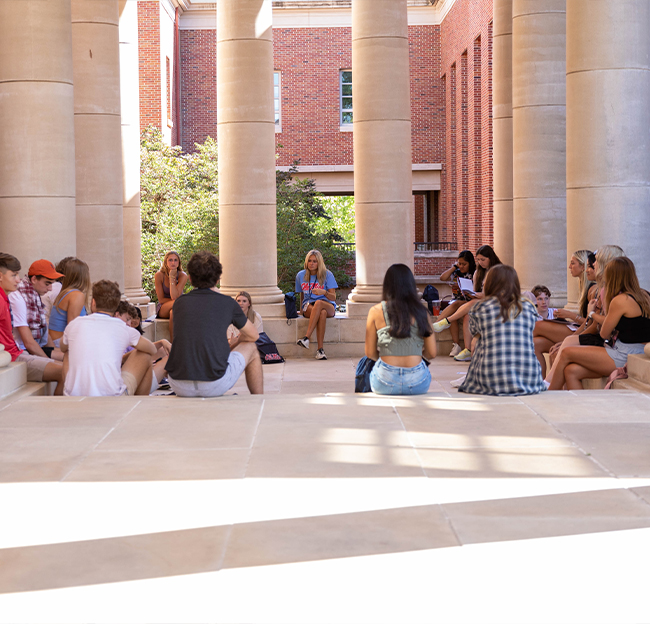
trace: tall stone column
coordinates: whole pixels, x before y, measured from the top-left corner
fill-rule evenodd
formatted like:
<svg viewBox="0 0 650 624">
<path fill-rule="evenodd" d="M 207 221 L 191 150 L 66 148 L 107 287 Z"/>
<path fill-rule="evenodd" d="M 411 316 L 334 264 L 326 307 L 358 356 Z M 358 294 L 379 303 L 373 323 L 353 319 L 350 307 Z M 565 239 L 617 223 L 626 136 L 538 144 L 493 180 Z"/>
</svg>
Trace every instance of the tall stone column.
<svg viewBox="0 0 650 624">
<path fill-rule="evenodd" d="M 371 305 L 381 300 L 383 278 L 388 267 L 395 262 L 413 267 L 413 244 L 411 232 L 412 194 L 412 173 L 407 0 L 355 0 L 352 4 L 352 48 L 355 210 L 356 218 L 356 265 L 357 285 L 350 295 L 347 308 L 350 315 L 364 316 Z"/>
<path fill-rule="evenodd" d="M 250 292 L 256 309 L 264 315 L 280 316 L 284 314 L 283 296 L 277 285 L 275 146 L 275 133 L 273 100 L 272 0 L 219 0 L 217 12 L 217 110 L 219 157 L 219 251 L 223 269 L 221 292 L 234 296 L 242 289 Z"/>
<path fill-rule="evenodd" d="M 650 258 L 648 254 L 648 243 L 650 230 L 650 31 L 650 3 L 645 0 L 571 0 L 567 5 L 567 226 L 569 251 L 582 248 L 595 249 L 605 244 L 619 244 L 635 263 L 642 287 L 650 288 Z"/>
<path fill-rule="evenodd" d="M 137 0 L 119 0 L 119 36 L 121 119 L 123 199 L 124 288 L 125 294 L 129 301 L 135 304 L 147 304 L 150 300 L 142 287 L 141 243 L 140 188 L 140 146 L 138 24 Z"/>
<path fill-rule="evenodd" d="M 513 0 L 494 0 L 493 41 L 493 142 L 494 246 L 496 253 L 504 263 L 512 265 L 514 261 L 513 220 L 513 128 L 512 95 L 512 8 Z"/>
<path fill-rule="evenodd" d="M 32 261 L 44 257 L 56 262 L 66 255 L 75 255 L 75 193 L 73 91 L 70 0 L 21 0 L 21 2 L 0 2 L 0 210 L 3 226 L 0 230 L 0 250 L 17 256 L 26 271 Z"/>
<path fill-rule="evenodd" d="M 77 221 L 77 256 L 88 263 L 92 280 L 109 279 L 117 282 L 124 290 L 122 148 L 120 112 L 119 42 L 119 0 L 72 0 L 72 33 L 74 80 Z"/>
<path fill-rule="evenodd" d="M 529 289 L 537 283 L 545 284 L 553 293 L 552 304 L 566 303 L 567 275 L 566 230 L 566 0 L 513 0 L 513 182 L 514 260 L 523 288 Z"/>
</svg>

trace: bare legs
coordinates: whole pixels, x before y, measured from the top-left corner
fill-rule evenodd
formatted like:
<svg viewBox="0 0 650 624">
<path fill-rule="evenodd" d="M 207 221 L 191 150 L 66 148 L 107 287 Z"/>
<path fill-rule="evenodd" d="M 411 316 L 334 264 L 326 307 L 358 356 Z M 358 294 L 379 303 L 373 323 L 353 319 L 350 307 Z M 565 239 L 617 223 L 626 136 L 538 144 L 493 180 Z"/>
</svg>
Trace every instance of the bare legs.
<svg viewBox="0 0 650 624">
<path fill-rule="evenodd" d="M 568 337 L 563 341 L 559 351 L 551 368 L 546 375 L 545 379 L 549 384 L 558 367 L 559 363 L 559 356 L 563 351 L 565 349 L 569 347 L 575 347 L 580 346 L 579 336 L 574 334 Z"/>
<path fill-rule="evenodd" d="M 560 390 L 566 382 L 567 390 L 574 390 L 583 389 L 582 380 L 586 378 L 594 378 L 608 376 L 615 370 L 616 366 L 613 360 L 602 347 L 584 346 L 568 347 L 562 350 L 557 358 L 557 368 L 553 375 L 549 390 Z"/>
<path fill-rule="evenodd" d="M 251 342 L 241 342 L 233 349 L 242 354 L 246 360 L 245 375 L 247 385 L 251 394 L 263 394 L 264 390 L 264 385 L 262 365 L 258 352 L 256 344 Z"/>
<path fill-rule="evenodd" d="M 304 316 L 309 319 L 309 324 L 305 336 L 309 339 L 316 328 L 318 349 L 323 349 L 324 338 L 327 318 L 335 317 L 335 309 L 333 304 L 329 304 L 321 300 L 317 300 L 314 304 L 307 307 L 304 312 Z"/>
<path fill-rule="evenodd" d="M 549 352 L 553 345 L 574 334 L 570 329 L 557 323 L 553 323 L 548 321 L 538 321 L 535 325 L 533 332 L 535 351 L 536 356 L 542 368 L 542 376 L 546 378 L 546 362 L 543 354 Z"/>
<path fill-rule="evenodd" d="M 170 342 L 174 341 L 173 340 L 173 309 L 174 301 L 168 301 L 163 303 L 157 315 L 160 318 L 169 319 L 169 326 Z"/>
</svg>

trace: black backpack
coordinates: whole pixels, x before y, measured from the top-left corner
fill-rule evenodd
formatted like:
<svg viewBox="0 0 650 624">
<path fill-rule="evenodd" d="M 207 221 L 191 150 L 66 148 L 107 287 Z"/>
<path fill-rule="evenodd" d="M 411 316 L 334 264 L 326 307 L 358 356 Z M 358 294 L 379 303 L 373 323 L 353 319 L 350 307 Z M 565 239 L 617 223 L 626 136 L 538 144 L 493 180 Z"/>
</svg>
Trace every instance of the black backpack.
<svg viewBox="0 0 650 624">
<path fill-rule="evenodd" d="M 293 292 L 289 292 L 284 295 L 286 318 L 289 319 L 298 318 L 297 308 L 296 301 L 296 297 Z"/>
<path fill-rule="evenodd" d="M 276 345 L 268 336 L 265 332 L 261 332 L 256 343 L 261 360 L 263 364 L 281 363 L 285 361 L 283 357 L 279 353 Z"/>
<path fill-rule="evenodd" d="M 422 297 L 426 302 L 430 313 L 433 313 L 432 302 L 440 299 L 439 293 L 437 289 L 432 285 L 430 284 L 425 287 Z"/>
</svg>

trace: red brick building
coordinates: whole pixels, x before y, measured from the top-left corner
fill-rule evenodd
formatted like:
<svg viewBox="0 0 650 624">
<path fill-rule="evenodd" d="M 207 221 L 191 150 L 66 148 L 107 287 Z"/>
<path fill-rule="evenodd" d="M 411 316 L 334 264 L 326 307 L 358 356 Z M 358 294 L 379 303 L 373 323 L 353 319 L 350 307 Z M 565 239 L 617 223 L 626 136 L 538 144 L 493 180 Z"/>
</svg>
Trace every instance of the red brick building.
<svg viewBox="0 0 650 624">
<path fill-rule="evenodd" d="M 438 275 L 461 248 L 475 250 L 482 244 L 492 244 L 492 0 L 409 0 L 410 66 L 414 216 L 413 243 L 425 243 L 415 250 L 415 272 L 422 276 Z M 352 123 L 354 92 L 351 76 L 351 0 L 286 0 L 273 2 L 276 109 L 276 140 L 279 167 L 287 167 L 299 159 L 301 174 L 315 178 L 320 191 L 334 195 L 353 194 L 353 163 Z M 162 129 L 169 141 L 191 152 L 195 144 L 217 135 L 216 68 L 216 3 L 197 0 L 139 0 L 140 44 L 140 99 L 142 126 L 153 123 Z"/>
</svg>

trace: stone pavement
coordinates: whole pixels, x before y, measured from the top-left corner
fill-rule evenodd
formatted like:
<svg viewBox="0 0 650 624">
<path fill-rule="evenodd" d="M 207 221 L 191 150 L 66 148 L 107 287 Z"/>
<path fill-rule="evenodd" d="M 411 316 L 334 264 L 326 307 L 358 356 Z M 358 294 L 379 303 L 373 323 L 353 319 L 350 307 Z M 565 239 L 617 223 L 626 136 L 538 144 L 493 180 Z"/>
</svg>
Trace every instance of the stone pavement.
<svg viewBox="0 0 650 624">
<path fill-rule="evenodd" d="M 547 393 L 518 399 L 460 395 L 448 385 L 467 366 L 440 357 L 432 363 L 433 382 L 429 394 L 419 397 L 384 397 L 352 394 L 354 362 L 348 358 L 322 362 L 301 360 L 265 367 L 266 395 L 254 398 L 238 383 L 237 395 L 217 399 L 32 397 L 0 403 L 0 622 L 400 622 L 650 622 L 646 556 L 650 548 L 650 395 L 627 390 Z"/>
</svg>

